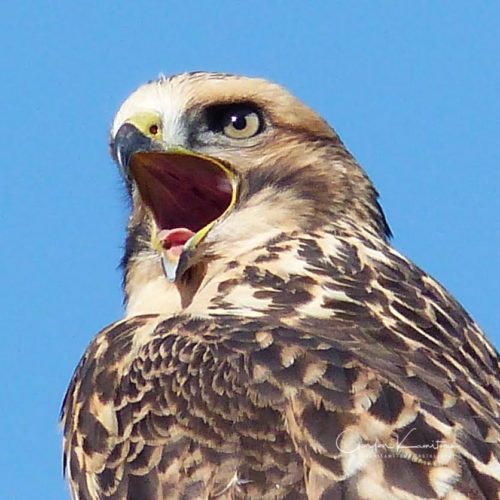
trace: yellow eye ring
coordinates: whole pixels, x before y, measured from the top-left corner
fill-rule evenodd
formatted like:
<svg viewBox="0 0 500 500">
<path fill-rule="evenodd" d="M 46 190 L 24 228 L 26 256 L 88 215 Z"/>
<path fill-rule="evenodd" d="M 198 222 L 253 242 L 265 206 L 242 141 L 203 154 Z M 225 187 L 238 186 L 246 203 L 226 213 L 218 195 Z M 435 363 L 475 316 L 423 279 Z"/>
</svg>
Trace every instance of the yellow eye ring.
<svg viewBox="0 0 500 500">
<path fill-rule="evenodd" d="M 222 123 L 222 128 L 225 135 L 230 138 L 237 139 L 247 139 L 257 134 L 261 128 L 261 120 L 259 116 L 255 111 L 249 110 L 242 110 L 234 111 L 234 110 L 227 113 L 224 117 Z"/>
</svg>

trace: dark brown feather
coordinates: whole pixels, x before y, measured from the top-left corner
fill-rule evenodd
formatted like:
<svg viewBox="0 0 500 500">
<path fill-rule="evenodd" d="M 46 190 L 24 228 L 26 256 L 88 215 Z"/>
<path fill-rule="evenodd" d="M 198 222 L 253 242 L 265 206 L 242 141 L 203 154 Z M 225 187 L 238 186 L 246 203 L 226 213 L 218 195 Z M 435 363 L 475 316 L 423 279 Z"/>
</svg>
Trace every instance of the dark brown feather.
<svg viewBox="0 0 500 500">
<path fill-rule="evenodd" d="M 180 137 L 188 138 L 204 154 L 217 154 L 218 161 L 234 166 L 240 180 L 238 200 L 226 218 L 219 219 L 189 257 L 193 268 L 204 266 L 193 284 L 185 274 L 173 286 L 164 279 L 158 252 L 151 244 L 153 222 L 131 182 L 132 211 L 124 261 L 127 318 L 104 329 L 89 345 L 75 372 L 63 403 L 64 467 L 74 500 L 228 499 L 380 499 L 435 498 L 476 500 L 498 498 L 500 487 L 500 384 L 498 355 L 473 320 L 440 285 L 388 245 L 389 230 L 371 182 L 330 127 L 321 118 L 274 84 L 229 75 L 194 73 L 150 83 L 131 96 L 116 116 L 114 132 L 134 113 L 158 101 L 158 111 Z M 250 101 L 267 120 L 263 134 L 237 144 L 219 136 L 207 143 L 206 134 L 197 137 L 206 105 Z"/>
<path fill-rule="evenodd" d="M 451 490 L 470 496 L 471 483 L 460 478 L 474 476 L 476 494 L 488 499 L 498 482 L 480 471 L 499 455 L 498 373 L 491 350 L 486 346 L 484 358 L 470 356 L 463 350 L 469 336 L 478 334 L 474 324 L 452 299 L 426 285 L 423 273 L 405 261 L 391 258 L 392 249 L 384 251 L 388 262 L 379 270 L 375 264 L 369 270 L 330 257 L 331 275 L 324 277 L 331 289 L 349 291 L 342 282 L 356 282 L 355 302 L 325 298 L 323 307 L 329 311 L 325 318 L 313 319 L 297 313 L 297 307 L 313 299 L 312 278 L 293 276 L 283 281 L 269 269 L 248 266 L 232 284 L 266 292 L 281 315 L 255 318 L 218 314 L 208 319 L 193 319 L 184 315 L 172 318 L 146 316 L 129 319 L 103 331 L 91 345 L 76 373 L 65 402 L 64 414 L 68 475 L 82 498 L 93 498 L 89 484 L 96 479 L 102 498 L 210 498 L 228 486 L 232 498 L 284 498 L 289 495 L 327 498 L 337 488 L 347 498 L 375 498 L 365 486 L 370 469 L 380 470 L 379 488 L 395 499 L 410 494 L 424 499 L 439 496 L 431 479 L 438 469 L 448 473 Z M 407 278 L 400 285 L 392 284 L 393 297 L 382 301 L 368 290 L 390 266 Z M 114 433 L 100 422 L 101 404 L 112 408 L 118 423 Z M 453 329 L 441 330 L 439 319 L 428 314 L 434 307 L 455 322 Z M 316 269 L 320 255 L 305 251 L 304 268 Z M 212 300 L 223 309 L 227 288 Z M 402 342 L 387 344 L 386 335 L 400 335 Z M 135 336 L 146 339 L 131 351 Z M 345 247 L 343 255 L 349 255 L 357 249 Z M 489 380 L 489 391 L 482 388 L 482 380 Z M 384 321 L 394 321 L 390 334 Z M 438 455 L 448 445 L 450 456 Z M 460 358 L 460 367 L 449 362 Z M 411 302 L 412 314 L 404 315 Z M 415 328 L 408 338 L 408 326 Z"/>
</svg>

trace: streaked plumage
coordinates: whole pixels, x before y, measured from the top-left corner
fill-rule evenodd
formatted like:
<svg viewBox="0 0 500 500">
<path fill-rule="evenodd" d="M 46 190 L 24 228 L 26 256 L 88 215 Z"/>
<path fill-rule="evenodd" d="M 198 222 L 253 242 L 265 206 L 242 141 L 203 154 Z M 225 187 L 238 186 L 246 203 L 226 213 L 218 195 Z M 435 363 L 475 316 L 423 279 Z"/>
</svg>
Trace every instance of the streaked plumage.
<svg viewBox="0 0 500 500">
<path fill-rule="evenodd" d="M 496 351 L 460 305 L 439 284 L 388 245 L 389 231 L 372 184 L 327 123 L 279 87 L 264 81 L 222 74 L 194 73 L 159 79 L 140 88 L 120 108 L 111 131 L 111 146 L 126 178 L 132 201 L 124 266 L 126 317 L 103 330 L 91 343 L 76 370 L 63 405 L 64 467 L 74 499 L 308 498 L 312 499 L 497 498 L 500 484 L 499 366 Z M 220 169 L 186 194 L 188 208 L 200 203 L 199 214 L 219 214 L 207 231 L 186 225 L 196 235 L 184 244 L 181 258 L 174 257 L 173 227 L 156 203 L 160 196 L 150 174 L 183 190 L 183 183 L 158 173 L 156 162 L 177 176 L 179 164 L 194 173 Z M 250 137 L 238 137 L 254 119 L 257 115 L 259 127 Z M 234 201 L 221 203 L 230 184 Z M 184 199 L 174 191 L 167 208 Z"/>
</svg>

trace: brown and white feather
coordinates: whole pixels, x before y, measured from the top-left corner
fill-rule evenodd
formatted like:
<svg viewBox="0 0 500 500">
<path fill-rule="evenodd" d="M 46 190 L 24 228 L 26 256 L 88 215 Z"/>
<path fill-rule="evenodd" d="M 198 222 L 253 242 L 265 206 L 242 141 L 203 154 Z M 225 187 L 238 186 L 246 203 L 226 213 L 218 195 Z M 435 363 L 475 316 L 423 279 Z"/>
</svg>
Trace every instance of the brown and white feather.
<svg viewBox="0 0 500 500">
<path fill-rule="evenodd" d="M 243 188 L 233 214 L 210 231 L 199 250 L 200 258 L 210 256 L 206 274 L 190 301 L 182 302 L 177 288 L 162 281 L 161 268 L 144 242 L 129 260 L 125 285 L 129 302 L 128 317 L 106 328 L 93 340 L 77 368 L 63 404 L 64 464 L 73 499 L 235 499 L 239 498 L 292 499 L 496 499 L 500 490 L 500 391 L 498 355 L 468 314 L 439 284 L 392 248 L 387 241 L 385 222 L 369 180 L 323 120 L 274 84 L 224 75 L 199 73 L 160 80 L 142 88 L 142 98 L 128 103 L 132 109 L 163 105 L 175 129 L 181 111 L 222 99 L 255 101 L 268 113 L 276 131 L 239 154 L 237 150 L 211 151 L 212 155 L 243 168 L 242 176 L 251 180 Z M 117 117 L 117 125 L 132 111 L 125 106 Z M 132 218 L 131 231 L 141 222 Z"/>
</svg>

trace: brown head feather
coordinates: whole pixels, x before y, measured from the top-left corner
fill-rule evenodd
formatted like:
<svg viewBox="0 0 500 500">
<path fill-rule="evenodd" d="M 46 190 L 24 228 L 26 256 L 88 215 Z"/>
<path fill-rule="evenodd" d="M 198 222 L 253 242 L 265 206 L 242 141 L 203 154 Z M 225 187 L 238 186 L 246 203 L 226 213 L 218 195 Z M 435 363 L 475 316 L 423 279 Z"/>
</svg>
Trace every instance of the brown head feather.
<svg viewBox="0 0 500 500">
<path fill-rule="evenodd" d="M 103 330 L 91 343 L 75 373 L 63 406 L 65 468 L 74 499 L 278 498 L 339 499 L 497 498 L 500 490 L 500 391 L 498 355 L 479 328 L 443 287 L 391 247 L 387 241 L 388 229 L 372 184 L 333 131 L 321 118 L 278 86 L 265 81 L 215 73 L 194 73 L 159 79 L 140 88 L 123 104 L 113 124 L 112 139 L 126 119 L 139 112 L 153 112 L 162 117 L 164 143 L 181 146 L 231 165 L 241 182 L 237 203 L 210 230 L 190 254 L 186 273 L 173 285 L 164 278 L 158 253 L 150 244 L 150 219 L 137 189 L 131 184 L 132 210 L 125 262 L 125 287 L 128 300 L 127 318 Z M 266 121 L 261 133 L 240 142 L 207 132 L 204 121 L 209 106 L 234 103 L 252 103 Z"/>
</svg>

